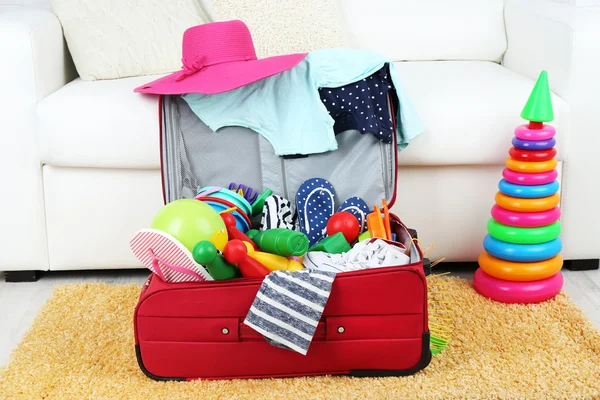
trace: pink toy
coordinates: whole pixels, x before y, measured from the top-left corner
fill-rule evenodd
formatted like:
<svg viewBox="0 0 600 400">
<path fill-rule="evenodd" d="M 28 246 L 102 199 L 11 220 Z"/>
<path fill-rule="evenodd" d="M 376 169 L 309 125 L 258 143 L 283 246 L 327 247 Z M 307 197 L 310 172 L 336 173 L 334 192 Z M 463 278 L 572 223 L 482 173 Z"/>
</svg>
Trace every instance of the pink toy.
<svg viewBox="0 0 600 400">
<path fill-rule="evenodd" d="M 492 206 L 491 214 L 493 219 L 504 225 L 519 227 L 537 227 L 549 225 L 559 220 L 560 216 L 560 209 L 556 207 L 546 211 L 538 212 L 518 212 L 505 209 L 497 205 Z"/>
<path fill-rule="evenodd" d="M 546 172 L 536 173 L 530 173 L 518 172 L 505 168 L 502 174 L 504 178 L 509 182 L 514 184 L 525 185 L 540 185 L 550 183 L 554 181 L 558 176 L 558 172 L 554 169 L 550 171 Z"/>
<path fill-rule="evenodd" d="M 514 134 L 518 139 L 531 141 L 542 140 L 548 140 L 554 137 L 556 132 L 554 127 L 550 125 L 544 124 L 538 129 L 529 126 L 531 124 L 523 124 L 525 125 L 520 125 L 515 128 Z"/>
<path fill-rule="evenodd" d="M 560 291 L 563 285 L 563 277 L 560 272 L 548 278 L 535 281 L 524 282 L 503 280 L 492 277 L 479 268 L 474 274 L 473 283 L 476 290 L 481 295 L 503 303 L 537 303 L 548 300 L 557 295 Z"/>
</svg>

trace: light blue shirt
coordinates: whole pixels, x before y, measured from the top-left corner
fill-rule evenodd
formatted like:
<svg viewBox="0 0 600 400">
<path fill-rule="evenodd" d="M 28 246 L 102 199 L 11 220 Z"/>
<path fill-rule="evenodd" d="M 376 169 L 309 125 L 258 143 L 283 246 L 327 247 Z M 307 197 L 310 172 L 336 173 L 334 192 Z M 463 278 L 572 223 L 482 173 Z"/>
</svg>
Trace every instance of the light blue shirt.
<svg viewBox="0 0 600 400">
<path fill-rule="evenodd" d="M 322 102 L 320 98 L 318 89 L 340 87 L 370 76 L 388 63 L 391 77 L 398 100 L 397 127 L 396 131 L 399 150 L 403 149 L 409 142 L 423 131 L 423 125 L 414 107 L 403 91 L 395 66 L 380 54 L 365 50 L 341 49 L 314 50 L 302 61 L 291 69 L 242 87 L 222 93 L 209 95 L 193 93 L 182 96 L 196 115 L 216 133 L 222 127 L 235 125 L 249 128 L 259 133 L 271 143 L 277 155 L 304 154 L 321 153 L 338 149 L 333 128 L 335 122 Z"/>
</svg>

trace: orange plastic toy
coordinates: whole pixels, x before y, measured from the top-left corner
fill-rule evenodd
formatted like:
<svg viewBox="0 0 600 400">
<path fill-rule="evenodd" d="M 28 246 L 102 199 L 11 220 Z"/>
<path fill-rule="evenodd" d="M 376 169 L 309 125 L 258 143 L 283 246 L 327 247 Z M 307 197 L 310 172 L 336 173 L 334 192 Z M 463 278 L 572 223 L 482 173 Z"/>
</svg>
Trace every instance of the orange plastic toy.
<svg viewBox="0 0 600 400">
<path fill-rule="evenodd" d="M 383 219 L 384 226 L 386 234 L 388 240 L 392 240 L 392 236 L 391 227 L 390 217 L 387 203 L 385 199 L 382 199 L 383 211 L 384 214 Z"/>
<path fill-rule="evenodd" d="M 381 215 L 380 209 L 375 205 L 374 211 L 367 216 L 367 226 L 372 238 L 386 238 L 385 228 L 383 222 Z"/>
</svg>

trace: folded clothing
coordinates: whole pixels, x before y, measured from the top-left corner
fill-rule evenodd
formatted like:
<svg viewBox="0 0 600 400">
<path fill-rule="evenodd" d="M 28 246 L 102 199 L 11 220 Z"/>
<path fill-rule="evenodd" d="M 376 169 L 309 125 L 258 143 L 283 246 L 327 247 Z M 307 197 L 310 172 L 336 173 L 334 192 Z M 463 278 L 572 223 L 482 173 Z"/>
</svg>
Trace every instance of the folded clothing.
<svg viewBox="0 0 600 400">
<path fill-rule="evenodd" d="M 315 333 L 318 324 L 330 295 L 332 285 L 335 278 L 335 273 L 323 271 L 313 271 L 305 269 L 295 272 L 280 270 L 275 271 L 266 276 L 245 319 L 244 323 L 263 335 L 269 343 L 275 346 L 295 351 L 301 354 L 306 355 Z"/>
<path fill-rule="evenodd" d="M 324 252 L 309 252 L 304 255 L 303 259 L 303 263 L 306 268 L 315 271 L 335 272 L 335 273 L 382 267 L 405 265 L 410 263 L 410 258 L 406 253 L 406 247 L 400 243 L 377 238 L 369 238 L 357 243 L 350 251 L 339 254 L 331 254 Z"/>
</svg>

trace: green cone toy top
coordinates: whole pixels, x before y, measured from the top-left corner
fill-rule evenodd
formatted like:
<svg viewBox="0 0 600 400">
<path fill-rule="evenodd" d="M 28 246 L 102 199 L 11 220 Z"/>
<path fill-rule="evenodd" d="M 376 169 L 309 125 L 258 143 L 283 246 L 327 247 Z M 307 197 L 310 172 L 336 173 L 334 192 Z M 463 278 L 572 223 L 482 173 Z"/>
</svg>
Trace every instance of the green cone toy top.
<svg viewBox="0 0 600 400">
<path fill-rule="evenodd" d="M 553 121 L 554 117 L 547 74 L 547 71 L 542 71 L 539 76 L 537 81 L 530 95 L 526 104 L 521 113 L 521 117 L 526 120 L 534 122 L 546 122 Z"/>
</svg>

